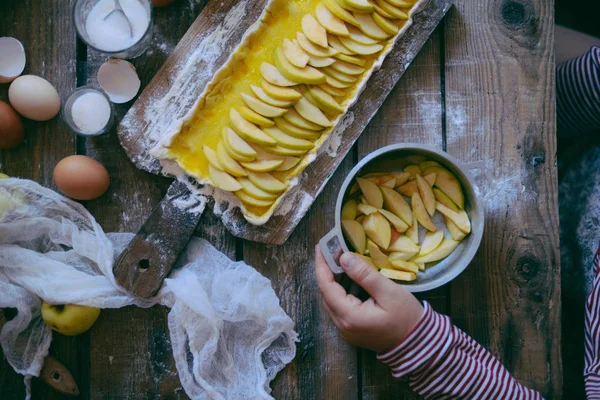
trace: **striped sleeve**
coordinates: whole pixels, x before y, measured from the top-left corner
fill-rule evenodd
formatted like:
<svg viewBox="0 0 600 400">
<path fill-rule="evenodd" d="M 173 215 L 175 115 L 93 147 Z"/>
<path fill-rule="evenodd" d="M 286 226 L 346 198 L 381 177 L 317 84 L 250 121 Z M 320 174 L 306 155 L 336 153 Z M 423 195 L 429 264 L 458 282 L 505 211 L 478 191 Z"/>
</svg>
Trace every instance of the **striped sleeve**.
<svg viewBox="0 0 600 400">
<path fill-rule="evenodd" d="M 594 280 L 592 289 L 587 298 L 586 304 L 585 327 L 585 366 L 584 373 L 586 393 L 588 400 L 600 399 L 600 350 L 599 346 L 600 342 L 600 312 L 599 308 L 600 292 L 600 277 L 599 273 L 600 267 L 600 247 L 593 260 L 594 276 Z"/>
<path fill-rule="evenodd" d="M 407 379 L 414 391 L 427 398 L 443 399 L 448 398 L 475 399 L 543 399 L 540 394 L 519 384 L 492 354 L 459 329 L 452 325 L 449 317 L 437 313 L 425 302 L 423 315 L 417 324 L 405 339 L 390 351 L 378 355 L 378 359 L 390 366 L 394 377 L 400 379 Z"/>
</svg>

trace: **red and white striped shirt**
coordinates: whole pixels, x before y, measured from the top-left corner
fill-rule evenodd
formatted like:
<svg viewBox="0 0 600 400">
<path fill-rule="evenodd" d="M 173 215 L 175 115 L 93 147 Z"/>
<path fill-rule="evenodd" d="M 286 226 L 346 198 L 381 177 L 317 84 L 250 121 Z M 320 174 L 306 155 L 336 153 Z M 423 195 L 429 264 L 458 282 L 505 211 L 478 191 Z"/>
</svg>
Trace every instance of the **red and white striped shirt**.
<svg viewBox="0 0 600 400">
<path fill-rule="evenodd" d="M 409 334 L 395 347 L 387 352 L 379 354 L 378 359 L 391 367 L 393 376 L 399 379 L 408 379 L 410 386 L 418 393 L 428 399 L 458 398 L 463 399 L 542 399 L 541 394 L 518 383 L 494 356 L 470 337 L 452 324 L 449 317 L 437 313 L 425 301 L 423 316 Z M 587 299 L 585 334 L 585 367 L 584 371 L 587 399 L 600 399 L 600 247 L 593 261 L 593 265 L 595 276 L 593 288 Z"/>
</svg>

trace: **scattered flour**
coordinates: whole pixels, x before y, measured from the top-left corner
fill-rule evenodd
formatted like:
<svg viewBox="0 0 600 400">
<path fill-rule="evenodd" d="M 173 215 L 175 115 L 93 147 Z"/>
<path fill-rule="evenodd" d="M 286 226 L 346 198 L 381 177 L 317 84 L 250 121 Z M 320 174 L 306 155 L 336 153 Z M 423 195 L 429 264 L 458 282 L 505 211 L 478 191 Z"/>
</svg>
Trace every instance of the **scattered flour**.
<svg viewBox="0 0 600 400">
<path fill-rule="evenodd" d="M 328 139 L 327 154 L 334 159 L 337 155 L 337 151 L 341 144 L 343 135 L 346 129 L 351 126 L 354 121 L 354 114 L 352 111 L 348 111 L 337 124 L 334 129 L 331 133 Z"/>
</svg>

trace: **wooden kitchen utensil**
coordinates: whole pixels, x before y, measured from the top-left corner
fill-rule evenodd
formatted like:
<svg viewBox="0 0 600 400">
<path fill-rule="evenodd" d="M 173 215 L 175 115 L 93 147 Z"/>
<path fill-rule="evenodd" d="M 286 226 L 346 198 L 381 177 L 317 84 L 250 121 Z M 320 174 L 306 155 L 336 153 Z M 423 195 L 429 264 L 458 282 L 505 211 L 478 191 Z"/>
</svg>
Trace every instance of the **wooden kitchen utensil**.
<svg viewBox="0 0 600 400">
<path fill-rule="evenodd" d="M 138 168 L 156 174 L 162 174 L 160 163 L 150 155 L 150 150 L 171 130 L 171 123 L 184 117 L 193 106 L 216 71 L 227 61 L 249 27 L 258 20 L 268 0 L 246 1 L 225 0 L 220 2 L 209 2 L 173 52 L 118 126 L 118 136 L 129 157 Z M 341 135 L 341 143 L 335 152 L 323 151 L 302 174 L 299 184 L 286 194 L 287 200 L 298 203 L 285 215 L 273 215 L 267 223 L 261 226 L 249 224 L 238 209 L 222 216 L 223 223 L 234 236 L 263 243 L 281 244 L 288 238 L 383 102 L 451 6 L 454 0 L 430 0 L 423 9 L 413 17 L 413 24 L 399 39 L 379 70 L 372 75 L 358 101 L 346 112 L 353 118 L 349 126 L 341 122 L 331 136 Z M 168 194 L 141 229 L 133 243 L 119 259 L 114 268 L 118 282 L 127 289 L 143 297 L 151 296 L 158 290 L 190 236 L 201 215 L 198 205 L 176 210 L 168 205 L 169 200 L 187 196 L 184 184 L 173 184 Z M 222 47 L 219 57 L 208 64 L 201 57 L 208 51 L 214 51 L 215 36 L 219 36 Z M 192 63 L 203 66 L 202 74 L 186 76 L 186 66 Z M 173 215 L 173 219 L 155 220 Z M 186 210 L 194 210 L 187 217 Z M 171 212 L 161 211 L 166 206 Z M 243 18 L 233 18 L 242 14 Z"/>
<path fill-rule="evenodd" d="M 39 378 L 56 391 L 68 396 L 78 396 L 80 393 L 77 385 L 73 377 L 67 368 L 59 361 L 48 355 L 44 360 L 43 366 Z M 5 325 L 6 320 L 3 312 L 0 310 L 0 332 Z"/>
</svg>

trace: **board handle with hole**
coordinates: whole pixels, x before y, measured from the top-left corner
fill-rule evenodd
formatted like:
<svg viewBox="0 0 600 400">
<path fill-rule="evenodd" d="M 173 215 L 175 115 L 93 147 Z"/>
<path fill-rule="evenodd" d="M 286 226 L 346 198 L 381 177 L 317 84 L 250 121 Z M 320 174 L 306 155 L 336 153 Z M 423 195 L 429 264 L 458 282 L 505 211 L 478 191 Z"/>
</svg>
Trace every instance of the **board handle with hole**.
<svg viewBox="0 0 600 400">
<path fill-rule="evenodd" d="M 113 268 L 113 272 L 118 283 L 130 292 L 140 297 L 147 298 L 156 294 L 190 239 L 198 223 L 206 204 L 206 198 L 192 195 L 184 183 L 175 181 L 169 188 L 161 203 L 155 207 L 150 216 L 123 252 L 119 256 Z"/>
</svg>

